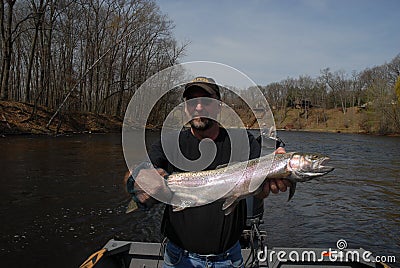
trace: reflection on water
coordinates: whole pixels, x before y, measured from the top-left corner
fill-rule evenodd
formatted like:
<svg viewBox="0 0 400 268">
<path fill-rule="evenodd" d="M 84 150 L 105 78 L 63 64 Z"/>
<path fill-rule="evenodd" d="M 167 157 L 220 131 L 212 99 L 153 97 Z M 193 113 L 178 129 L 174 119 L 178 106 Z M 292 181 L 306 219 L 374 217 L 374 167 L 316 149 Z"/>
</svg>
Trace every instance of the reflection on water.
<svg viewBox="0 0 400 268">
<path fill-rule="evenodd" d="M 120 134 L 108 134 L 52 138 L 48 137 L 8 137 L 0 140 L 2 169 L 0 195 L 0 226 L 2 231 L 0 237 L 0 255 L 4 256 L 2 267 L 17 267 L 27 263 L 31 267 L 51 267 L 56 258 L 61 267 L 77 267 L 89 254 L 102 247 L 110 238 L 141 241 L 160 241 L 159 226 L 163 209 L 161 205 L 151 211 L 125 214 L 125 206 L 128 199 L 121 180 L 126 169 L 122 151 Z M 399 260 L 400 244 L 400 149 L 400 138 L 342 134 L 287 132 L 279 132 L 279 136 L 285 141 L 287 151 L 303 151 L 318 152 L 329 155 L 332 159 L 331 163 L 336 169 L 331 173 L 315 181 L 299 184 L 294 198 L 287 203 L 287 193 L 272 196 L 265 200 L 266 205 L 263 228 L 268 232 L 268 247 L 313 247 L 336 248 L 337 239 L 345 239 L 351 248 L 364 248 L 378 255 L 395 255 Z M 143 153 L 138 152 L 138 163 L 143 157 Z M 154 140 L 155 134 L 149 137 L 149 141 Z"/>
</svg>

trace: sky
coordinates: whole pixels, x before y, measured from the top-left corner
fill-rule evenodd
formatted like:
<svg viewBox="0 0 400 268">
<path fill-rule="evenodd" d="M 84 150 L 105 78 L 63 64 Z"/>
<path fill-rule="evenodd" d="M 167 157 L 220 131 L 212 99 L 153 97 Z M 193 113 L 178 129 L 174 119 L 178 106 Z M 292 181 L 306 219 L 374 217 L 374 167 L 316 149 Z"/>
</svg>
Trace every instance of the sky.
<svg viewBox="0 0 400 268">
<path fill-rule="evenodd" d="M 190 42 L 181 62 L 202 61 L 211 61 L 229 65 L 244 73 L 258 85 L 264 85 L 290 78 L 308 75 L 314 78 L 319 76 L 322 69 L 329 68 L 333 71 L 343 70 L 350 75 L 352 71 L 359 71 L 389 62 L 400 53 L 399 13 L 400 7 L 400 0 L 252 0 L 221 0 L 217 1 L 207 0 L 156 0 L 161 12 L 167 15 L 175 24 L 173 32 L 178 42 Z"/>
</svg>

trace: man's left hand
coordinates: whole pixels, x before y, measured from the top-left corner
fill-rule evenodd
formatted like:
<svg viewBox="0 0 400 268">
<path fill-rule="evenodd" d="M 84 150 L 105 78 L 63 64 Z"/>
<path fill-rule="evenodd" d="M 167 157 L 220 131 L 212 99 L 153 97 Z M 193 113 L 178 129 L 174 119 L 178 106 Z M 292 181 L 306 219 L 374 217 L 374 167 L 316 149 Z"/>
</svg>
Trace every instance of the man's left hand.
<svg viewBox="0 0 400 268">
<path fill-rule="evenodd" d="M 263 189 L 256 197 L 261 199 L 266 198 L 269 194 L 271 192 L 275 194 L 279 193 L 280 192 L 286 192 L 288 187 L 291 187 L 291 183 L 288 180 L 284 179 L 273 179 L 266 181 L 263 187 Z M 275 154 L 282 154 L 286 153 L 285 149 L 281 147 L 280 146 L 277 150 L 276 148 Z"/>
</svg>

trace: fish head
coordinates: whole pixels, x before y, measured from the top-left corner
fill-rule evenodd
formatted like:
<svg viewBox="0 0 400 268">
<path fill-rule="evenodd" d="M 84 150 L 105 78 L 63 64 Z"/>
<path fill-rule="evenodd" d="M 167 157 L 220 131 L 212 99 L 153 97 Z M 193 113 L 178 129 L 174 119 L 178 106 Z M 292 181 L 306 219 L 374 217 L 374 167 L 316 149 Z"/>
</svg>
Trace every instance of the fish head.
<svg viewBox="0 0 400 268">
<path fill-rule="evenodd" d="M 291 158 L 289 162 L 289 166 L 292 171 L 292 174 L 296 177 L 296 181 L 302 182 L 310 180 L 316 177 L 322 176 L 334 170 L 334 168 L 330 166 L 324 166 L 324 163 L 328 161 L 329 157 L 323 155 L 312 153 L 294 153 Z"/>
</svg>

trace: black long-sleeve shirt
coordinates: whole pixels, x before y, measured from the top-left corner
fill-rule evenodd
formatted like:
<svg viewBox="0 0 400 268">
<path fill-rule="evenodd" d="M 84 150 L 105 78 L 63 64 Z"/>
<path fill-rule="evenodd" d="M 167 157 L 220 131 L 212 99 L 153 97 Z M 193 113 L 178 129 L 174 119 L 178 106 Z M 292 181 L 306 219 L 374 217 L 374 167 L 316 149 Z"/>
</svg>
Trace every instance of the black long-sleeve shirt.
<svg viewBox="0 0 400 268">
<path fill-rule="evenodd" d="M 241 200 L 233 212 L 225 216 L 222 207 L 223 201 L 219 200 L 212 203 L 198 207 L 187 208 L 181 211 L 173 212 L 171 205 L 167 205 L 164 214 L 162 225 L 162 232 L 171 241 L 177 245 L 191 252 L 195 252 L 201 254 L 216 254 L 224 252 L 235 244 L 239 239 L 245 225 L 246 219 L 246 200 Z M 215 158 L 211 164 L 205 169 L 209 170 L 217 168 L 219 166 L 230 162 L 231 150 L 231 146 L 228 131 L 220 127 L 220 132 L 218 136 L 214 141 L 217 151 Z M 180 149 L 182 153 L 187 159 L 194 160 L 200 157 L 199 145 L 200 141 L 192 134 L 190 130 L 185 130 L 180 133 L 179 139 Z M 250 148 L 243 148 L 249 145 L 245 142 L 237 142 L 233 145 L 233 149 L 237 152 L 249 152 L 249 154 L 243 153 L 237 157 L 232 161 L 243 161 L 259 157 L 260 153 L 260 145 L 248 131 L 247 134 Z M 149 155 L 151 162 L 156 166 L 164 169 L 169 173 L 182 171 L 169 162 L 164 152 L 160 141 L 152 145 Z M 173 151 L 172 156 L 177 155 Z M 177 147 L 173 150 L 180 150 Z"/>
</svg>

